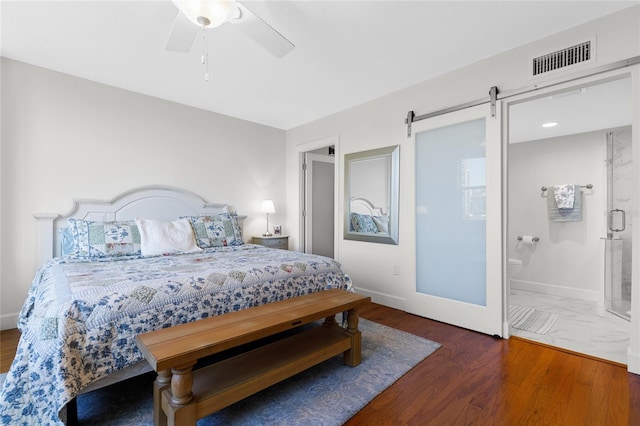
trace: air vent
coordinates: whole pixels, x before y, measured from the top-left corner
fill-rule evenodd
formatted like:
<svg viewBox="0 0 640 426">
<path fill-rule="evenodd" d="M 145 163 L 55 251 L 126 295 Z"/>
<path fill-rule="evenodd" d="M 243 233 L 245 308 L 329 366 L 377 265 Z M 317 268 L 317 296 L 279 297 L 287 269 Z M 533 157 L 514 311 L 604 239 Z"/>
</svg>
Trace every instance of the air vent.
<svg viewBox="0 0 640 426">
<path fill-rule="evenodd" d="M 587 41 L 574 46 L 551 53 L 543 55 L 533 59 L 533 74 L 534 76 L 559 69 L 569 66 L 588 61 L 592 58 L 592 52 L 591 41 Z"/>
</svg>

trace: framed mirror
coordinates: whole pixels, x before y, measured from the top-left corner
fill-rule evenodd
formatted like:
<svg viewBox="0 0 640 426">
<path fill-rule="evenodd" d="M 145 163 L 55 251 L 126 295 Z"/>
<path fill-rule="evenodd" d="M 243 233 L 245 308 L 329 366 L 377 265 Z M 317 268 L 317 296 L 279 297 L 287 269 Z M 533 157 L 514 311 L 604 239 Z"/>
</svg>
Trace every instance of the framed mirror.
<svg viewBox="0 0 640 426">
<path fill-rule="evenodd" d="M 344 239 L 389 244 L 398 244 L 399 175 L 399 152 L 400 146 L 392 146 L 349 154 L 345 154 L 345 188 Z"/>
</svg>

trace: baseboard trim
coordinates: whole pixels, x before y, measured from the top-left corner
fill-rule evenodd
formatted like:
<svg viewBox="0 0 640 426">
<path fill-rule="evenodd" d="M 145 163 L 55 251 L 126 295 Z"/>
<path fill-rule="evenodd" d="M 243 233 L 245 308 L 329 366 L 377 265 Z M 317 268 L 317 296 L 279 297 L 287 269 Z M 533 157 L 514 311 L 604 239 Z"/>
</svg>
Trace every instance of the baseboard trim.
<svg viewBox="0 0 640 426">
<path fill-rule="evenodd" d="M 511 335 L 510 325 L 508 321 L 503 321 L 502 324 L 502 332 L 503 330 L 502 338 L 504 339 L 508 339 L 512 336 Z"/>
<path fill-rule="evenodd" d="M 627 368 L 628 372 L 635 374 L 640 375 L 640 353 L 633 352 L 629 346 L 627 353 Z"/>
<path fill-rule="evenodd" d="M 8 314 L 2 315 L 0 317 L 0 330 L 4 330 L 13 329 L 17 327 L 18 313 L 12 313 Z"/>
<path fill-rule="evenodd" d="M 579 289 L 579 288 L 541 283 L 514 279 L 510 279 L 510 288 L 515 289 L 534 292 L 554 295 L 564 297 L 568 297 L 576 299 L 598 302 L 601 302 L 598 292 L 593 290 Z"/>
<path fill-rule="evenodd" d="M 355 290 L 360 294 L 371 297 L 372 302 L 397 309 L 405 311 L 406 309 L 405 298 L 400 297 L 360 287 L 356 287 Z"/>
</svg>

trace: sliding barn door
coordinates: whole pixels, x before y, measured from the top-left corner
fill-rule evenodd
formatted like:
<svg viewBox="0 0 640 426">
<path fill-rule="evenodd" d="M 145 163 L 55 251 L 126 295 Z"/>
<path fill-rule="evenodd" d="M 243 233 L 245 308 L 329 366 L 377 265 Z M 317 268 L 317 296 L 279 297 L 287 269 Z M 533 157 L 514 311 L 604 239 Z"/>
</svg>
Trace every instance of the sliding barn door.
<svg viewBox="0 0 640 426">
<path fill-rule="evenodd" d="M 413 313 L 447 323 L 489 334 L 502 336 L 502 305 L 501 170 L 500 117 L 491 117 L 489 104 L 474 107 L 413 123 L 413 145 L 415 161 L 415 284 L 407 296 L 407 309 Z"/>
</svg>

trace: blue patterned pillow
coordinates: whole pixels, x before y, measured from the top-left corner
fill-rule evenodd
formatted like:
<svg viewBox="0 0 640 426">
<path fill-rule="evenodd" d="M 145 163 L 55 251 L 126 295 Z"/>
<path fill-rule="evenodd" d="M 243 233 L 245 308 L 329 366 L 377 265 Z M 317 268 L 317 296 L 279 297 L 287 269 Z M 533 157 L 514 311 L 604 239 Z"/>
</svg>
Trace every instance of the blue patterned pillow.
<svg viewBox="0 0 640 426">
<path fill-rule="evenodd" d="M 75 249 L 75 245 L 73 236 L 69 227 L 66 227 L 59 230 L 59 236 L 61 252 L 62 256 L 73 254 Z"/>
<path fill-rule="evenodd" d="M 236 246 L 243 245 L 244 243 L 243 235 L 238 216 L 236 212 L 230 213 L 225 213 L 229 218 L 231 220 L 235 236 L 235 238 L 230 245 Z"/>
<path fill-rule="evenodd" d="M 68 228 L 73 240 L 73 250 L 71 254 L 80 258 L 98 258 L 141 254 L 140 234 L 134 221 L 117 221 L 105 222 L 91 221 L 69 218 L 68 221 Z"/>
<path fill-rule="evenodd" d="M 190 221 L 195 233 L 197 245 L 201 248 L 242 245 L 244 243 L 236 214 L 224 213 L 215 215 L 195 216 L 187 217 Z"/>
<path fill-rule="evenodd" d="M 355 213 L 351 213 L 351 223 L 353 232 L 372 233 L 377 233 L 378 229 L 373 219 L 370 215 L 366 215 Z"/>
</svg>

